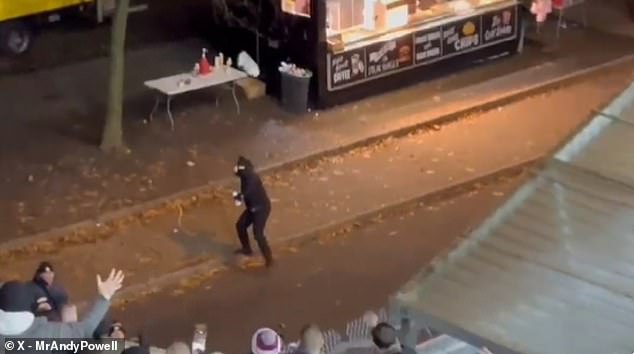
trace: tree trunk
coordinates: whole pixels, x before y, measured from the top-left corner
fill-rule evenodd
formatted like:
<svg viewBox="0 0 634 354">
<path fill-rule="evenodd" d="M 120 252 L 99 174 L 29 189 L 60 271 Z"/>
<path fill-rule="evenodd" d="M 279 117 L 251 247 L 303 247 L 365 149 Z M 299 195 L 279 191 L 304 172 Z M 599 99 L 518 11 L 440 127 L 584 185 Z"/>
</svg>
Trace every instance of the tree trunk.
<svg viewBox="0 0 634 354">
<path fill-rule="evenodd" d="M 107 112 L 104 128 L 102 133 L 101 148 L 104 151 L 119 150 L 124 149 L 122 125 L 125 66 L 125 43 L 128 12 L 129 4 L 130 0 L 117 0 L 114 17 L 112 24 L 110 54 L 110 73 Z"/>
</svg>

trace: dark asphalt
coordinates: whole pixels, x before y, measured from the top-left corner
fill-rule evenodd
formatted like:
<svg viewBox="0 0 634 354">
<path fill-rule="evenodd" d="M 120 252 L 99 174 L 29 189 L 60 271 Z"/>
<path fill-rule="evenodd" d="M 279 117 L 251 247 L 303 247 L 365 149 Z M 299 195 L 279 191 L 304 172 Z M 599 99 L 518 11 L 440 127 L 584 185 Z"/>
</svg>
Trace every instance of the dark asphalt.
<svg viewBox="0 0 634 354">
<path fill-rule="evenodd" d="M 209 327 L 208 349 L 228 353 L 247 352 L 251 333 L 259 327 L 286 325 L 285 335 L 294 340 L 302 325 L 314 321 L 324 328 L 338 329 L 367 310 L 379 308 L 385 305 L 387 297 L 434 257 L 450 247 L 457 238 L 476 225 L 498 205 L 505 200 L 509 193 L 521 183 L 522 178 L 515 179 L 485 187 L 475 192 L 412 210 L 404 210 L 401 215 L 387 217 L 381 221 L 346 234 L 325 240 L 315 241 L 282 252 L 276 268 L 269 272 L 259 268 L 248 270 L 232 269 L 221 273 L 201 283 L 182 286 L 127 304 L 125 309 L 114 310 L 115 317 L 122 320 L 133 334 L 142 328 L 154 346 L 165 347 L 175 340 L 190 340 L 194 323 L 205 322 Z"/>
</svg>

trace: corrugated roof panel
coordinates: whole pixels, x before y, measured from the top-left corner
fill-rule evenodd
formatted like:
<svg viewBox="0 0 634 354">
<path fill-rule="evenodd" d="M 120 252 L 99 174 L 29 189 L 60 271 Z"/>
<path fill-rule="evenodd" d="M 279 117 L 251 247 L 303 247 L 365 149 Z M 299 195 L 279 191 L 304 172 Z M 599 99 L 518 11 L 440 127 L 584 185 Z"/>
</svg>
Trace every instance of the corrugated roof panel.
<svg viewBox="0 0 634 354">
<path fill-rule="evenodd" d="M 623 120 L 634 123 L 634 100 L 632 100 L 632 101 L 620 116 Z"/>
<path fill-rule="evenodd" d="M 573 276 L 563 274 L 510 255 L 499 247 L 493 247 L 489 244 L 482 244 L 458 261 L 446 266 L 425 281 L 427 290 L 421 291 L 415 304 L 423 311 L 453 323 L 460 323 L 463 328 L 484 338 L 495 341 L 523 353 L 558 354 L 565 353 L 594 354 L 604 352 L 598 348 L 630 349 L 629 341 L 634 325 L 634 304 L 611 292 L 583 281 Z"/>
<path fill-rule="evenodd" d="M 634 82 L 625 90 L 607 107 L 602 112 L 608 115 L 615 117 L 634 123 Z"/>
<path fill-rule="evenodd" d="M 634 352 L 634 209 L 634 117 L 629 117 L 629 112 L 634 110 L 634 84 L 567 144 L 535 178 L 523 186 L 464 242 L 430 272 L 423 272 L 407 284 L 396 297 L 397 301 L 454 331 L 449 334 L 466 340 L 493 343 L 504 351 L 532 354 L 601 354 Z"/>
<path fill-rule="evenodd" d="M 625 302 L 619 296 L 579 280 L 516 258 L 494 249 L 479 247 L 470 256 L 452 264 L 428 281 L 432 291 L 422 293 L 423 298 L 418 302 L 424 311 L 453 323 L 459 323 L 467 330 L 523 353 L 558 354 L 564 353 L 593 354 L 605 352 L 608 348 L 617 350 L 630 349 L 632 311 L 615 311 L 603 312 L 608 304 L 621 304 L 618 308 L 631 308 L 631 303 Z"/>
<path fill-rule="evenodd" d="M 599 174 L 630 185 L 634 185 L 634 155 L 632 152 L 632 143 L 634 140 L 634 124 L 615 120 L 600 133 L 596 136 L 577 154 L 567 159 L 562 160 L 582 168 L 591 170 Z"/>
</svg>

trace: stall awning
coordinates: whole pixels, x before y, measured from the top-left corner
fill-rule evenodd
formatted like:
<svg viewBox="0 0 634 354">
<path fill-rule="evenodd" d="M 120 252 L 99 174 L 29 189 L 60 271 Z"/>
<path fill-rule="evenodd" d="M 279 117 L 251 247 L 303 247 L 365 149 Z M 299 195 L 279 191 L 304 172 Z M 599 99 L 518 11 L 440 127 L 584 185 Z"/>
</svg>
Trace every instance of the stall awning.
<svg viewBox="0 0 634 354">
<path fill-rule="evenodd" d="M 398 306 L 439 330 L 478 346 L 486 345 L 494 354 L 513 353 L 542 354 L 601 354 L 634 352 L 634 85 L 632 85 L 552 158 L 549 163 L 518 191 L 463 242 L 446 257 L 408 282 L 393 299 Z"/>
</svg>

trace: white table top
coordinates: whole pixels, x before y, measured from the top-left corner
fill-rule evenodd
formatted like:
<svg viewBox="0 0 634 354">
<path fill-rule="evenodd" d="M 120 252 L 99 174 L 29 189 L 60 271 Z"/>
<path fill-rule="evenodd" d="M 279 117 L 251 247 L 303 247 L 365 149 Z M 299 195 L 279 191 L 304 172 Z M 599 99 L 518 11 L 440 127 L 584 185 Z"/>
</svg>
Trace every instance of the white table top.
<svg viewBox="0 0 634 354">
<path fill-rule="evenodd" d="M 190 73 L 185 73 L 147 81 L 144 84 L 145 86 L 163 93 L 167 95 L 175 95 L 187 92 L 224 84 L 247 77 L 247 74 L 232 67 L 214 68 L 212 73 L 202 76 L 195 76 Z M 190 83 L 179 86 L 179 82 L 190 79 Z"/>
</svg>

